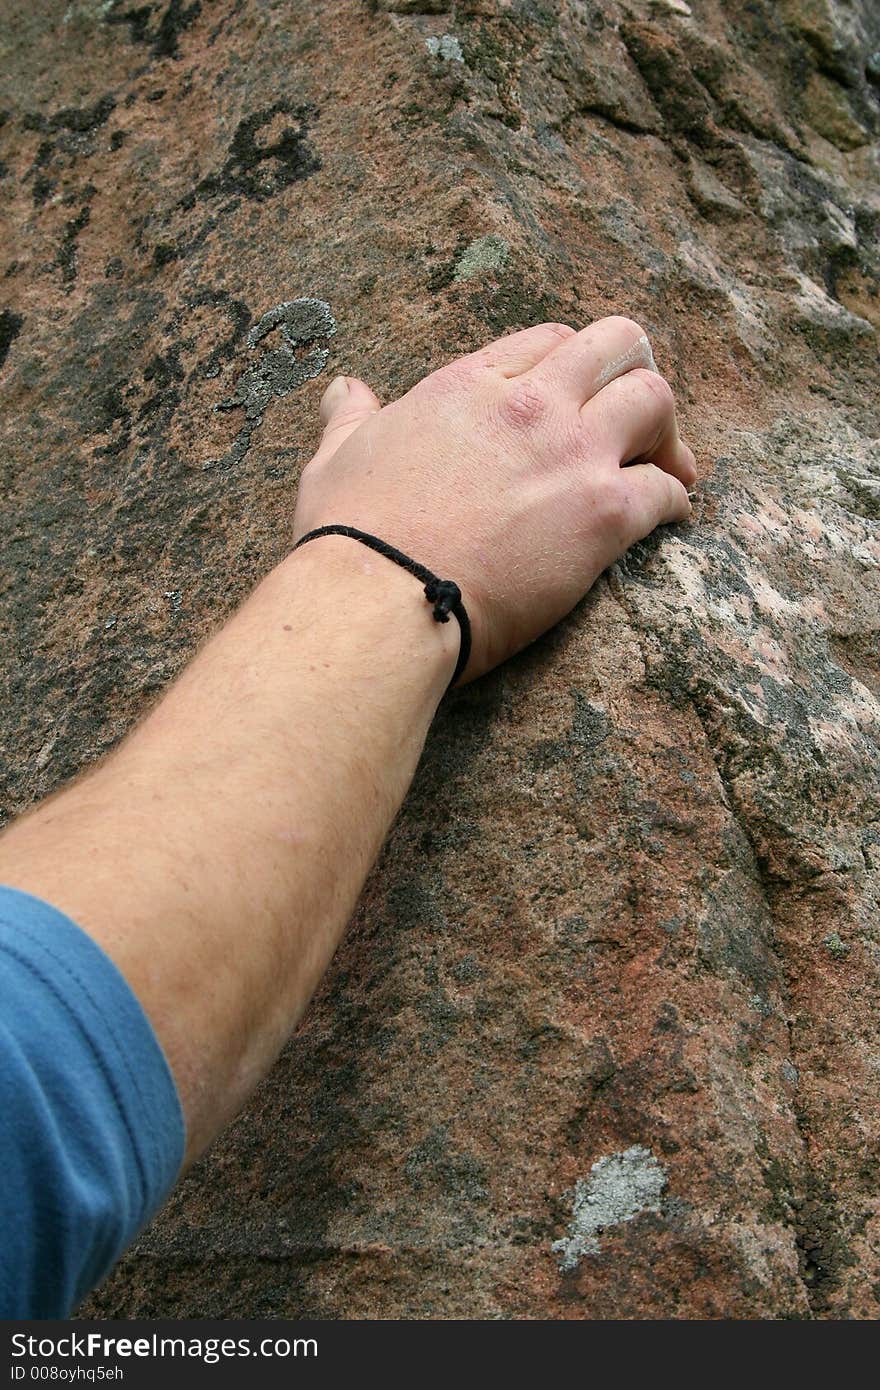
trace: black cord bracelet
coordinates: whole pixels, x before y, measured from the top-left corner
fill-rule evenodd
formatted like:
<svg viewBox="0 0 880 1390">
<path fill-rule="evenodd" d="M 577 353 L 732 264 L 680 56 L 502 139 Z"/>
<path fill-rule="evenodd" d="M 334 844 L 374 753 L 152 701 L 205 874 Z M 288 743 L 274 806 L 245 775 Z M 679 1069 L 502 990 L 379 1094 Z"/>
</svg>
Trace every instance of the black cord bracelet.
<svg viewBox="0 0 880 1390">
<path fill-rule="evenodd" d="M 306 534 L 294 545 L 293 550 L 314 539 L 329 535 L 339 535 L 356 540 L 402 567 L 423 583 L 426 600 L 433 604 L 433 616 L 436 622 L 447 623 L 451 614 L 457 619 L 460 629 L 460 653 L 447 690 L 452 688 L 467 665 L 471 650 L 471 627 L 458 585 L 454 581 L 440 579 L 424 566 L 375 536 L 345 525 L 328 525 L 316 529 Z"/>
</svg>

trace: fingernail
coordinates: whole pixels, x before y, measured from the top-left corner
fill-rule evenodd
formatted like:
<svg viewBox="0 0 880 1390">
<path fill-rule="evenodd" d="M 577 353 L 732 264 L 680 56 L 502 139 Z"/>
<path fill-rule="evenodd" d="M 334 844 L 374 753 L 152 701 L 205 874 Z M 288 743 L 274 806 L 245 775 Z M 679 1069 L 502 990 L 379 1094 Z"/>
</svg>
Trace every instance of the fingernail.
<svg viewBox="0 0 880 1390">
<path fill-rule="evenodd" d="M 347 377 L 340 375 L 333 379 L 327 387 L 321 400 L 320 411 L 322 419 L 326 419 L 333 414 L 349 393 L 349 385 Z"/>
</svg>

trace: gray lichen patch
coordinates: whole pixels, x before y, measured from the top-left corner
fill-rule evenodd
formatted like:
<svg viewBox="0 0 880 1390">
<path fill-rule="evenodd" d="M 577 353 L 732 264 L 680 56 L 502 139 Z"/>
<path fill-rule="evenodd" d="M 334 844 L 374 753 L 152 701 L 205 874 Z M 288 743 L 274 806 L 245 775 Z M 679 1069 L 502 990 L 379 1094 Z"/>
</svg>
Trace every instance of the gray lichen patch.
<svg viewBox="0 0 880 1390">
<path fill-rule="evenodd" d="M 509 244 L 505 239 L 495 234 L 489 234 L 471 242 L 462 253 L 456 264 L 453 278 L 457 281 L 467 280 L 483 272 L 502 270 L 507 264 L 509 257 Z"/>
<path fill-rule="evenodd" d="M 284 301 L 265 313 L 261 318 L 248 332 L 247 341 L 249 347 L 256 347 L 266 336 L 277 328 L 286 344 L 293 349 L 321 338 L 327 338 L 335 334 L 337 326 L 328 304 L 324 301 L 311 298 L 299 298 L 291 301 Z"/>
<path fill-rule="evenodd" d="M 444 61 L 464 62 L 464 58 L 459 40 L 453 35 L 444 33 L 441 37 L 431 36 L 426 39 L 426 49 L 432 57 L 437 57 Z"/>
<path fill-rule="evenodd" d="M 589 1179 L 577 1181 L 574 1191 L 572 1217 L 568 1235 L 552 1244 L 552 1251 L 560 1256 L 559 1265 L 561 1272 L 574 1271 L 583 1255 L 599 1253 L 601 1248 L 596 1235 L 604 1229 L 631 1221 L 641 1213 L 660 1211 L 660 1199 L 667 1182 L 666 1170 L 655 1158 L 650 1149 L 637 1144 L 626 1150 L 601 1158 L 591 1166 Z"/>
<path fill-rule="evenodd" d="M 265 351 L 258 361 L 243 371 L 232 395 L 214 406 L 219 412 L 239 408 L 244 409 L 245 421 L 226 455 L 209 466 L 226 465 L 239 462 L 248 450 L 253 432 L 261 425 L 264 413 L 271 400 L 284 397 L 297 387 L 319 375 L 329 359 L 329 350 L 324 344 L 336 331 L 337 325 L 328 304 L 318 299 L 302 298 L 282 302 L 264 314 L 248 333 L 247 346 L 254 351 L 270 334 L 279 331 L 280 344 Z"/>
</svg>

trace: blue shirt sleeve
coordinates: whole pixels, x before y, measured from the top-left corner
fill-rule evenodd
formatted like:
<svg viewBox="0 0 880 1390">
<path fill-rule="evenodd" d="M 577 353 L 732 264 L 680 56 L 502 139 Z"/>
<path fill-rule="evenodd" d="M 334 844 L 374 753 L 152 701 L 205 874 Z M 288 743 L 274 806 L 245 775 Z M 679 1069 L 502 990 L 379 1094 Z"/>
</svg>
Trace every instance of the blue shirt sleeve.
<svg viewBox="0 0 880 1390">
<path fill-rule="evenodd" d="M 51 905 L 16 890 L 0 887 L 0 1319 L 64 1318 L 109 1269 L 163 1201 L 179 1172 L 185 1148 L 184 1122 L 175 1084 L 163 1053 L 143 1009 L 118 969 L 87 934 Z"/>
</svg>

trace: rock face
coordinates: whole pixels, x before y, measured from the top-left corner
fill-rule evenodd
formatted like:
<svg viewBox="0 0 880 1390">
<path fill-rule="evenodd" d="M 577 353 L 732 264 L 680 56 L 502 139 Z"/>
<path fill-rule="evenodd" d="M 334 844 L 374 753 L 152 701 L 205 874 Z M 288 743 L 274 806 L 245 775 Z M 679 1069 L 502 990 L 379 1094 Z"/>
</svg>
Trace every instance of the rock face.
<svg viewBox="0 0 880 1390">
<path fill-rule="evenodd" d="M 417 779 L 322 993 L 264 1087 L 89 1305 L 96 1316 L 869 1318 L 880 1314 L 880 852 L 877 337 L 880 320 L 880 10 L 869 0 L 473 0 L 450 5 L 393 0 L 150 0 L 142 6 L 77 1 L 7 7 L 1 67 L 14 78 L 0 134 L 6 230 L 1 298 L 4 702 L 8 815 L 22 809 L 111 745 L 286 547 L 296 473 L 315 443 L 322 370 L 361 374 L 387 399 L 448 358 L 506 330 L 551 317 L 577 323 L 624 311 L 646 325 L 704 470 L 693 522 L 652 537 L 606 574 L 570 619 L 529 653 L 448 702 L 437 721 Z"/>
</svg>

